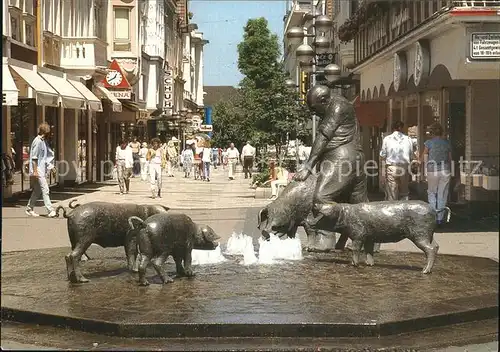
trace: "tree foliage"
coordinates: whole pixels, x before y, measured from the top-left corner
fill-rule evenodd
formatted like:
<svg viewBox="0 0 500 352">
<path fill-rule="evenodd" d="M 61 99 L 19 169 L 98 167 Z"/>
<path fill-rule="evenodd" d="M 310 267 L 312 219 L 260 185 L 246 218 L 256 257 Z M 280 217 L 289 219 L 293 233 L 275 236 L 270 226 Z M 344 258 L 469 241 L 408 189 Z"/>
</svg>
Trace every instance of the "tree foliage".
<svg viewBox="0 0 500 352">
<path fill-rule="evenodd" d="M 304 126 L 308 115 L 307 111 L 303 105 L 297 102 L 298 96 L 296 90 L 287 88 L 285 84 L 287 76 L 282 63 L 279 43 L 277 35 L 271 33 L 266 18 L 249 19 L 244 29 L 243 41 L 238 45 L 238 68 L 245 77 L 241 80 L 239 92 L 234 99 L 216 104 L 213 114 L 214 132 L 214 144 L 226 147 L 232 140 L 239 149 L 248 140 L 257 147 L 272 145 L 281 146 L 288 140 L 305 134 Z M 303 126 L 299 131 L 296 126 Z"/>
</svg>

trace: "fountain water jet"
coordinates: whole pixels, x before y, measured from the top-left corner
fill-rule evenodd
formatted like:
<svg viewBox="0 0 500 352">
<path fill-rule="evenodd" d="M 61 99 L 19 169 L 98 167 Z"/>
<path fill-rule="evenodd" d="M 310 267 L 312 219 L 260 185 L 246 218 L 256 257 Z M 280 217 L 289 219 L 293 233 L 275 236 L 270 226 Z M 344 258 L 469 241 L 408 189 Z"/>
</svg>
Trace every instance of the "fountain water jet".
<svg viewBox="0 0 500 352">
<path fill-rule="evenodd" d="M 192 249 L 192 264 L 195 265 L 218 264 L 227 260 L 222 254 L 220 243 L 215 250 L 200 250 Z"/>
<path fill-rule="evenodd" d="M 281 240 L 278 235 L 271 234 L 268 241 L 259 238 L 259 264 L 273 264 L 277 260 L 303 260 L 302 252 L 302 248 L 301 243 L 299 238 L 288 238 Z"/>
</svg>

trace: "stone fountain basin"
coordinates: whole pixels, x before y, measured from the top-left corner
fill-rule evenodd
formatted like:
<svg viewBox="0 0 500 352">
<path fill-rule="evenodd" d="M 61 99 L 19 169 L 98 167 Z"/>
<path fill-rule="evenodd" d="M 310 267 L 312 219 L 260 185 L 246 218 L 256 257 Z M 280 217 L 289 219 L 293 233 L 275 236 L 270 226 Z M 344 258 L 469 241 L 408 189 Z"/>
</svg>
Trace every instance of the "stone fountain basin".
<svg viewBox="0 0 500 352">
<path fill-rule="evenodd" d="M 353 268 L 350 264 L 350 252 L 305 255 L 304 260 L 285 262 L 280 264 L 244 266 L 240 264 L 241 258 L 228 257 L 228 261 L 218 264 L 195 267 L 196 278 L 177 278 L 173 284 L 162 285 L 151 267 L 148 272 L 150 287 L 137 287 L 137 274 L 127 272 L 123 248 L 103 249 L 93 245 L 88 252 L 92 259 L 82 264 L 83 274 L 92 281 L 85 284 L 70 284 L 66 279 L 64 256 L 70 248 L 45 249 L 2 254 L 2 319 L 68 328 L 89 332 L 127 337 L 327 337 L 381 336 L 498 317 L 498 263 L 490 259 L 440 254 L 431 276 L 420 274 L 425 260 L 423 253 L 381 252 L 375 256 L 376 266 Z M 169 262 L 166 269 L 173 275 L 175 268 L 174 262 Z"/>
</svg>

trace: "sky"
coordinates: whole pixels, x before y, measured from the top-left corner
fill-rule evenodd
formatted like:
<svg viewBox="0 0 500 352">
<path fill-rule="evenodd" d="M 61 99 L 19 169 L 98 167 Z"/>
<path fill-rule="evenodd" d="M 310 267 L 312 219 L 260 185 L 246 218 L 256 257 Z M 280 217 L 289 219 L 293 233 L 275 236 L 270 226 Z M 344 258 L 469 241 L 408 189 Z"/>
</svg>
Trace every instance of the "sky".
<svg viewBox="0 0 500 352">
<path fill-rule="evenodd" d="M 193 13 L 192 23 L 197 23 L 199 31 L 203 32 L 204 38 L 210 41 L 204 48 L 204 86 L 236 86 L 243 77 L 238 70 L 237 65 L 238 56 L 237 45 L 243 38 L 243 28 L 249 19 L 263 17 L 267 19 L 272 32 L 277 34 L 282 45 L 284 23 L 282 18 L 285 14 L 286 0 L 262 0 L 258 1 L 232 0 L 189 0 L 188 10 Z"/>
</svg>

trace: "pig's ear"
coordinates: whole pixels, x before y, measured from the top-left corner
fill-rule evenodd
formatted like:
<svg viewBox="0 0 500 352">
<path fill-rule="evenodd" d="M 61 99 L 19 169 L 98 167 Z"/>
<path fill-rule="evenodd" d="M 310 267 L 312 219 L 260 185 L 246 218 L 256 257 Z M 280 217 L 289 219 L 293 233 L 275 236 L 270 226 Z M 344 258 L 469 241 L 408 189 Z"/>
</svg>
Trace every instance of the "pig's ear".
<svg viewBox="0 0 500 352">
<path fill-rule="evenodd" d="M 268 217 L 268 207 L 261 209 L 258 214 L 258 224 L 257 228 L 260 229 L 262 222 L 267 221 Z"/>
<path fill-rule="evenodd" d="M 221 238 L 218 236 L 212 228 L 208 226 L 204 226 L 202 229 L 202 234 L 206 241 L 215 241 Z"/>
<path fill-rule="evenodd" d="M 169 211 L 171 209 L 169 207 L 165 206 L 161 206 L 165 211 Z"/>
</svg>

